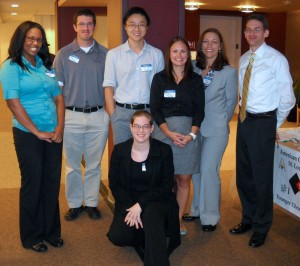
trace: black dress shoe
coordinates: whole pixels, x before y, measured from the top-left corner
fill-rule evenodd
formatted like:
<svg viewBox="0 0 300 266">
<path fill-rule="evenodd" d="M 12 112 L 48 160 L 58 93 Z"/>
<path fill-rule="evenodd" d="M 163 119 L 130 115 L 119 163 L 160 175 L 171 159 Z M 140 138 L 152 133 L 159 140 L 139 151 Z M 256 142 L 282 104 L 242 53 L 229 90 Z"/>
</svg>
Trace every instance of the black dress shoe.
<svg viewBox="0 0 300 266">
<path fill-rule="evenodd" d="M 249 246 L 253 248 L 256 248 L 263 245 L 265 242 L 265 240 L 267 235 L 262 233 L 256 232 L 254 232 L 249 241 Z"/>
<path fill-rule="evenodd" d="M 196 219 L 197 219 L 201 218 L 198 216 L 194 216 L 190 215 L 187 213 L 183 215 L 182 218 L 184 221 L 192 221 Z"/>
<path fill-rule="evenodd" d="M 83 206 L 76 208 L 70 208 L 67 212 L 64 217 L 65 217 L 65 220 L 70 221 L 75 220 L 83 210 Z"/>
<path fill-rule="evenodd" d="M 43 242 L 41 242 L 39 243 L 34 245 L 30 248 L 36 252 L 46 252 L 48 249 L 47 245 Z"/>
<path fill-rule="evenodd" d="M 55 239 L 51 241 L 46 241 L 49 243 L 54 247 L 61 247 L 65 244 L 64 243 L 63 239 L 59 238 L 58 238 L 56 239 Z"/>
<path fill-rule="evenodd" d="M 252 225 L 251 224 L 241 223 L 228 230 L 231 232 L 229 233 L 236 234 L 241 234 L 245 233 L 250 230 L 252 229 Z"/>
<path fill-rule="evenodd" d="M 215 230 L 216 229 L 216 225 L 203 225 L 202 228 L 203 231 L 207 232 L 211 232 Z"/>
<path fill-rule="evenodd" d="M 101 217 L 101 213 L 100 212 L 97 208 L 98 207 L 90 207 L 86 206 L 85 209 L 88 214 L 88 216 L 92 219 L 99 219 Z"/>
</svg>

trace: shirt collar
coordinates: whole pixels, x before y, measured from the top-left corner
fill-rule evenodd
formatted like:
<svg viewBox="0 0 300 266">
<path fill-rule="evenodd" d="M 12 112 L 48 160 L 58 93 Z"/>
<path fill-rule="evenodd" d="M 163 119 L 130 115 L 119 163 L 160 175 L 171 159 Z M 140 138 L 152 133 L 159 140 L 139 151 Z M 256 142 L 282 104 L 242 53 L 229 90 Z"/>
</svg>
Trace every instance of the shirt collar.
<svg viewBox="0 0 300 266">
<path fill-rule="evenodd" d="M 43 62 L 41 58 L 37 55 L 35 56 L 36 62 L 36 68 L 39 68 L 42 64 L 43 66 Z M 27 67 L 33 67 L 31 63 L 23 56 L 22 55 L 22 60 L 26 66 Z"/>
<path fill-rule="evenodd" d="M 71 44 L 71 48 L 72 52 L 80 51 L 81 50 L 80 45 L 79 47 L 76 37 Z M 97 53 L 98 49 L 97 43 L 94 39 L 93 41 L 93 46 L 90 48 L 89 53 L 92 52 L 96 51 Z"/>
<path fill-rule="evenodd" d="M 255 57 L 259 57 L 258 58 L 262 57 L 267 47 L 266 43 L 265 42 L 253 53 L 255 53 Z M 251 55 L 252 51 L 250 48 L 249 52 L 249 56 Z"/>
<path fill-rule="evenodd" d="M 129 45 L 129 41 L 127 40 L 124 44 L 124 52 L 127 52 L 132 51 L 132 50 Z M 144 39 L 144 46 L 141 52 L 143 53 L 148 50 L 148 45 L 146 41 Z"/>
</svg>

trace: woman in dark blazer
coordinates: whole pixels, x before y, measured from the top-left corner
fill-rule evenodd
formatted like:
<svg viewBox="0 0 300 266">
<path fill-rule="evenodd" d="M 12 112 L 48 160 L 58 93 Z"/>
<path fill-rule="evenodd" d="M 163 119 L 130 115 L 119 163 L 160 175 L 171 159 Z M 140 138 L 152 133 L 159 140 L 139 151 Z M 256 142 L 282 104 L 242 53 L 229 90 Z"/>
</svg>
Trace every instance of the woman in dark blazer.
<svg viewBox="0 0 300 266">
<path fill-rule="evenodd" d="M 144 265 L 169 265 L 168 257 L 175 248 L 180 245 L 180 235 L 178 213 L 178 206 L 175 195 L 172 190 L 174 183 L 174 171 L 172 150 L 169 145 L 163 143 L 150 137 L 153 127 L 153 120 L 149 112 L 140 110 L 133 115 L 130 126 L 133 138 L 126 141 L 115 146 L 110 160 L 109 179 L 109 185 L 115 200 L 115 209 L 113 221 L 107 236 L 112 243 L 118 246 L 127 246 L 140 247 L 144 248 Z"/>
</svg>

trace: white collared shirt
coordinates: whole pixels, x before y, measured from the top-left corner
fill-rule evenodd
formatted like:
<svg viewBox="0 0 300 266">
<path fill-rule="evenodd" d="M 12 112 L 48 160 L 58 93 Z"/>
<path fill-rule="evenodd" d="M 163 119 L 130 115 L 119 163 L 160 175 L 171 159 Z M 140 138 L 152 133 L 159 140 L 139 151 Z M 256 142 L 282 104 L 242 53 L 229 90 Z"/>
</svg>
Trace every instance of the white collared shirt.
<svg viewBox="0 0 300 266">
<path fill-rule="evenodd" d="M 259 113 L 271 111 L 277 109 L 277 128 L 281 125 L 295 104 L 295 98 L 292 85 L 293 83 L 289 70 L 289 66 L 285 57 L 278 51 L 264 43 L 263 45 L 256 50 L 250 80 L 247 104 L 246 110 L 251 113 Z M 240 59 L 239 76 L 240 96 L 242 96 L 243 82 L 246 69 L 247 68 L 252 51 L 248 50 Z"/>
<path fill-rule="evenodd" d="M 114 87 L 114 97 L 117 102 L 124 103 L 134 104 L 138 103 L 149 104 L 150 96 L 150 89 L 153 76 L 164 68 L 164 60 L 162 52 L 158 49 L 144 42 L 144 49 L 138 54 L 131 50 L 127 40 L 127 42 L 109 51 L 106 57 L 104 80 L 103 87 L 109 86 Z"/>
</svg>

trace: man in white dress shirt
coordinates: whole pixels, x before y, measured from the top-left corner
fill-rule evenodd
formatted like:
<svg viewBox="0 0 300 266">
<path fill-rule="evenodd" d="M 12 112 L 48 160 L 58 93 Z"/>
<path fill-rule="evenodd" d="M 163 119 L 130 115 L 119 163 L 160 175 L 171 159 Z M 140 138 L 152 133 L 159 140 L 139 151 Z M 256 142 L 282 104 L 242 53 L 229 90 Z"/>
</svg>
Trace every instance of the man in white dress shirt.
<svg viewBox="0 0 300 266">
<path fill-rule="evenodd" d="M 250 48 L 240 59 L 239 79 L 241 100 L 240 103 L 241 106 L 237 130 L 236 153 L 236 168 L 237 188 L 241 202 L 242 208 L 242 216 L 241 223 L 230 229 L 230 233 L 235 234 L 242 234 L 252 229 L 253 233 L 249 241 L 249 246 L 255 248 L 263 245 L 268 232 L 271 226 L 273 217 L 273 168 L 274 152 L 276 136 L 276 129 L 283 123 L 289 112 L 295 103 L 295 98 L 292 86 L 292 81 L 287 60 L 282 54 L 265 43 L 265 38 L 269 37 L 268 21 L 262 14 L 253 13 L 247 19 L 244 34 Z M 254 57 L 249 74 L 249 65 L 250 57 Z M 243 106 L 246 106 L 246 116 L 243 117 L 242 112 Z M 244 80 L 245 73 L 249 81 Z M 247 90 L 248 93 L 242 92 Z"/>
<path fill-rule="evenodd" d="M 103 84 L 105 96 L 106 109 L 111 119 L 113 134 L 113 140 L 115 145 L 132 137 L 130 129 L 130 119 L 136 110 L 145 109 L 149 111 L 150 92 L 150 88 L 153 76 L 164 68 L 164 60 L 162 52 L 158 49 L 150 45 L 144 40 L 150 23 L 150 18 L 145 10 L 140 7 L 133 7 L 126 12 L 123 18 L 123 25 L 128 36 L 127 42 L 109 51 L 106 58 L 104 80 Z"/>
</svg>

